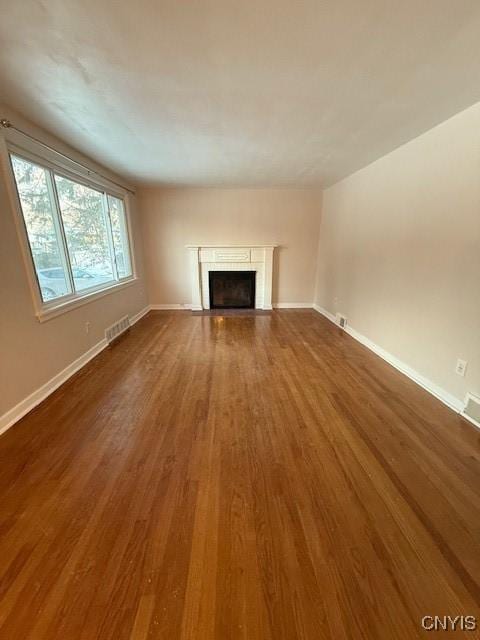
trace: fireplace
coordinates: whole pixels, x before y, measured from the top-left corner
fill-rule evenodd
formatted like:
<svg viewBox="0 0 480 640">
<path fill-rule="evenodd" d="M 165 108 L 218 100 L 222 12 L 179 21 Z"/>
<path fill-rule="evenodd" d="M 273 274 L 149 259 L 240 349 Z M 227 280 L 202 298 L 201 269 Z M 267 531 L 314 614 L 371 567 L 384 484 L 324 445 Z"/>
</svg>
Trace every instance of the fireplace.
<svg viewBox="0 0 480 640">
<path fill-rule="evenodd" d="M 255 308 L 255 297 L 256 271 L 251 271 L 209 271 L 209 285 L 210 309 Z"/>
<path fill-rule="evenodd" d="M 191 289 L 191 307 L 193 311 L 199 311 L 210 308 L 210 272 L 220 272 L 225 270 L 246 272 L 255 271 L 253 286 L 256 288 L 252 293 L 253 303 L 244 309 L 252 308 L 266 310 L 272 310 L 273 258 L 274 248 L 278 245 L 200 245 L 187 245 L 189 257 Z"/>
</svg>

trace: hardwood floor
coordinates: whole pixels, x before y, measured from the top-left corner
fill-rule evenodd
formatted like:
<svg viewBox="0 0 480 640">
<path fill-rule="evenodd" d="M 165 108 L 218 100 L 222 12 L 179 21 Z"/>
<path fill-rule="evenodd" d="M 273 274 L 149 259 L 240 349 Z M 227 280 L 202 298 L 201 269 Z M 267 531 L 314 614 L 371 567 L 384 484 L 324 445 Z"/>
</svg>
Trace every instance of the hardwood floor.
<svg viewBox="0 0 480 640">
<path fill-rule="evenodd" d="M 195 316 L 187 312 L 153 312 L 0 438 L 0 639 L 6 640 L 272 639 L 409 639 L 433 636 L 420 628 L 422 616 L 475 615 L 480 625 L 480 432 L 312 310 L 304 310 L 238 317 Z M 479 631 L 449 632 L 447 637 L 479 638 Z"/>
</svg>

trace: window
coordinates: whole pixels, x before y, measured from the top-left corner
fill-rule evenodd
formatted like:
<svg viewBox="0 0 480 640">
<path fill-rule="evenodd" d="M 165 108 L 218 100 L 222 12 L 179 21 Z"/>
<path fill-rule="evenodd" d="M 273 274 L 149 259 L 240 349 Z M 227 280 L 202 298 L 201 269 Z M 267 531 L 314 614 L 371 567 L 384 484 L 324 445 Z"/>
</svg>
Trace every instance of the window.
<svg viewBox="0 0 480 640">
<path fill-rule="evenodd" d="M 59 230 L 58 219 L 53 202 L 51 176 L 47 170 L 17 157 L 11 157 L 33 260 L 42 297 L 46 301 L 72 293 L 65 257 L 62 247 Z"/>
<path fill-rule="evenodd" d="M 128 233 L 124 205 L 122 200 L 114 196 L 108 195 L 108 203 L 110 214 L 110 220 L 112 229 L 113 241 L 117 269 L 120 277 L 128 277 L 132 275 L 128 238 Z"/>
<path fill-rule="evenodd" d="M 102 283 L 111 283 L 114 279 L 114 262 L 112 254 L 112 242 L 107 223 L 108 217 L 104 209 L 104 195 L 100 192 L 60 176 L 55 176 L 55 180 L 59 203 L 72 271 L 75 290 L 81 291 Z"/>
<path fill-rule="evenodd" d="M 101 188 L 96 188 L 82 184 L 71 178 L 12 153 L 11 160 L 31 253 L 42 301 L 45 308 L 51 306 L 53 301 L 62 302 L 104 289 L 133 276 L 127 220 L 124 201 Z"/>
</svg>

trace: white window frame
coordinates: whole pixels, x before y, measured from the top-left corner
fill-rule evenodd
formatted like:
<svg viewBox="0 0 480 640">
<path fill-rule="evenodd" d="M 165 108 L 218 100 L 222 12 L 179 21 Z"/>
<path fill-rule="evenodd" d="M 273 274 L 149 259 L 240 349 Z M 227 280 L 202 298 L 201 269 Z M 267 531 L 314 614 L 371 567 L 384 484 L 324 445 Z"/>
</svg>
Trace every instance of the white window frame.
<svg viewBox="0 0 480 640">
<path fill-rule="evenodd" d="M 34 144 L 29 149 L 25 144 L 19 145 L 16 141 L 4 140 L 2 152 L 3 165 L 9 178 L 7 183 L 23 258 L 33 302 L 35 314 L 40 322 L 43 322 L 107 295 L 133 285 L 138 281 L 130 211 L 129 192 L 107 181 L 98 178 L 93 179 L 89 176 L 74 170 L 65 163 L 57 160 L 53 161 Z M 125 214 L 130 262 L 132 274 L 119 279 L 115 260 L 111 261 L 115 280 L 105 284 L 101 284 L 80 292 L 74 292 L 73 281 L 69 282 L 73 292 L 47 302 L 43 301 L 31 250 L 28 234 L 10 156 L 11 154 L 31 162 L 51 172 L 101 192 L 104 210 L 108 207 L 107 194 L 122 200 Z M 60 216 L 62 240 L 68 261 L 68 248 L 65 241 L 60 209 L 55 187 L 54 190 L 54 205 Z M 72 279 L 70 266 L 66 273 L 68 279 Z M 53 173 L 48 174 L 54 180 Z M 51 183 L 48 177 L 47 184 Z"/>
</svg>

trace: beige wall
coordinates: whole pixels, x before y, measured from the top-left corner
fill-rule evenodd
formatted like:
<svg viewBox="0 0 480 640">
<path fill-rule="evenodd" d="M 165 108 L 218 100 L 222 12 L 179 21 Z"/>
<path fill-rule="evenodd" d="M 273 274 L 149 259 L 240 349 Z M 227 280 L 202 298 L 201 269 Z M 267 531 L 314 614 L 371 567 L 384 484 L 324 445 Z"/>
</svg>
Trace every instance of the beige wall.
<svg viewBox="0 0 480 640">
<path fill-rule="evenodd" d="M 273 303 L 313 303 L 321 200 L 320 192 L 308 189 L 215 189 L 171 188 L 167 189 L 146 189 L 139 192 L 144 240 L 150 304 L 187 304 L 191 302 L 191 291 L 186 244 L 208 243 L 245 244 L 277 243 L 282 246 L 275 250 L 274 263 Z"/>
<path fill-rule="evenodd" d="M 125 314 L 134 315 L 147 305 L 145 285 L 141 278 L 137 284 L 116 292 L 42 323 L 38 321 L 34 313 L 34 308 L 14 222 L 14 214 L 7 191 L 8 175 L 0 168 L 0 404 L 0 417 L 104 338 L 104 329 Z M 6 108 L 1 108 L 0 115 L 6 114 L 12 121 L 78 159 L 86 160 L 72 150 L 26 122 Z M 136 260 L 140 276 L 143 272 L 142 246 L 137 215 L 133 210 L 132 215 Z M 86 321 L 91 323 L 88 335 L 85 330 Z M 95 167 L 92 161 L 87 160 L 89 165 Z"/>
<path fill-rule="evenodd" d="M 477 104 L 323 192 L 316 303 L 329 311 L 345 313 L 353 328 L 459 399 L 469 390 L 480 395 L 480 104 Z M 457 357 L 468 360 L 467 376 L 462 378 L 453 373 Z"/>
</svg>

